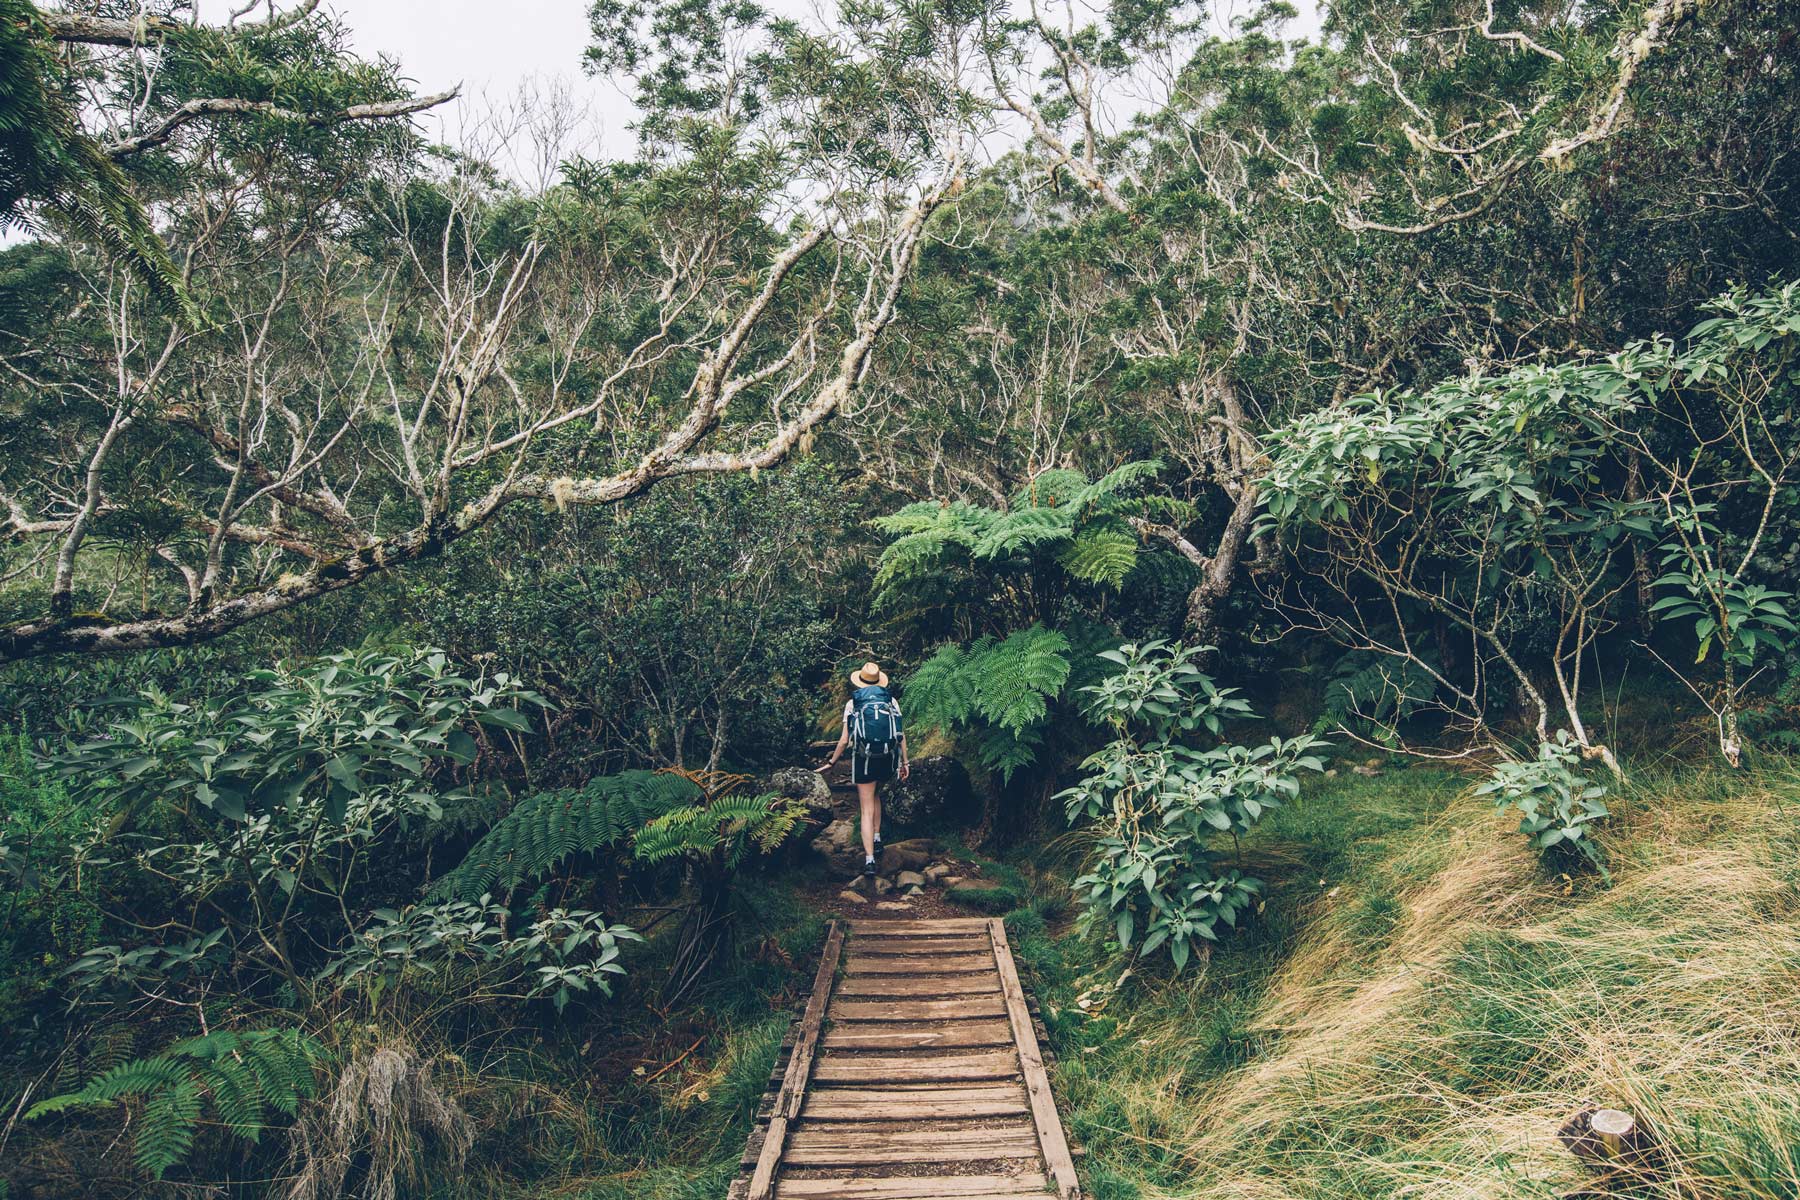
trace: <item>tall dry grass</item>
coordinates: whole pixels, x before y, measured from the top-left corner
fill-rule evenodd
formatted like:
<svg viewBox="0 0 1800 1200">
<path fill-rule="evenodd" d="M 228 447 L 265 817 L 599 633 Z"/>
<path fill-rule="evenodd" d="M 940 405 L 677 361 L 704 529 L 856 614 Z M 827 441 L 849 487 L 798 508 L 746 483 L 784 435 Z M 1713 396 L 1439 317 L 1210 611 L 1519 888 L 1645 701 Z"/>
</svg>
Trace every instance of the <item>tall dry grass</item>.
<svg viewBox="0 0 1800 1200">
<path fill-rule="evenodd" d="M 1380 864 L 1323 894 L 1288 946 L 1266 948 L 1276 965 L 1250 985 L 1176 983 L 1137 998 L 1102 1036 L 1073 1034 L 1058 1073 L 1090 1144 L 1095 1194 L 1221 1200 L 1506 1200 L 1563 1195 L 1595 1184 L 1555 1137 L 1560 1124 L 1586 1101 L 1629 1109 L 1650 1127 L 1667 1153 L 1658 1178 L 1595 1193 L 1669 1200 L 1794 1200 L 1800 1183 L 1800 773 L 1781 764 L 1754 776 L 1693 772 L 1637 782 L 1621 799 L 1607 839 L 1615 885 L 1548 875 L 1501 816 L 1465 797 L 1385 844 Z M 1316 802 L 1347 804 L 1345 828 L 1355 830 L 1355 805 L 1379 792 L 1379 779 Z M 1226 1039 L 1209 1004 L 1239 1008 Z M 1097 970 L 1077 984 L 1100 995 L 1107 979 Z"/>
</svg>

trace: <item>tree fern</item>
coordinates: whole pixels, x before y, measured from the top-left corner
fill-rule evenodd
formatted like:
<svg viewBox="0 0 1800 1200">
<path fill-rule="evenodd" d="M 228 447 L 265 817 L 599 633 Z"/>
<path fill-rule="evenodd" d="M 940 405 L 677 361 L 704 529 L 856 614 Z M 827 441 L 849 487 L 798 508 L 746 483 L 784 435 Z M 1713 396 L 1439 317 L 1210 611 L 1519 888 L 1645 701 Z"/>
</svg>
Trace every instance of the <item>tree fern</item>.
<svg viewBox="0 0 1800 1200">
<path fill-rule="evenodd" d="M 977 757 L 985 767 L 1008 777 L 1019 767 L 1031 761 L 1052 703 L 1059 698 L 1070 676 L 1069 641 L 1064 634 L 1035 625 L 1002 639 L 983 637 L 965 649 L 950 644 L 941 648 L 907 680 L 906 696 L 915 726 L 971 735 Z"/>
<path fill-rule="evenodd" d="M 962 502 L 916 502 L 874 522 L 876 528 L 893 537 L 881 556 L 875 581 L 876 606 L 901 611 L 941 591 L 946 570 L 951 566 L 1031 568 L 1041 562 L 1053 562 L 1078 581 L 1114 588 L 1121 586 L 1143 556 L 1132 518 L 1149 518 L 1181 526 L 1194 518 L 1192 506 L 1171 496 L 1144 492 L 1163 469 L 1159 461 L 1128 462 L 1093 482 L 1079 471 L 1057 468 L 1042 472 L 1012 496 L 1004 510 Z"/>
<path fill-rule="evenodd" d="M 594 778 L 578 789 L 559 789 L 532 794 L 494 825 L 455 869 L 439 879 L 428 892 L 431 899 L 473 899 L 489 892 L 506 892 L 522 882 L 542 876 L 571 857 L 619 843 L 651 821 L 677 807 L 695 802 L 704 794 L 699 785 L 681 775 L 638 770 Z"/>
<path fill-rule="evenodd" d="M 265 1128 L 270 1110 L 293 1117 L 301 1100 L 315 1093 L 317 1067 L 326 1056 L 317 1041 L 297 1030 L 219 1031 L 177 1043 L 155 1056 L 122 1063 L 96 1076 L 80 1089 L 41 1101 L 28 1111 L 27 1120 L 75 1109 L 105 1107 L 133 1099 L 143 1102 L 141 1113 L 135 1124 L 134 1162 L 157 1180 L 191 1151 L 197 1128 L 207 1108 L 233 1134 L 256 1142 Z"/>
</svg>

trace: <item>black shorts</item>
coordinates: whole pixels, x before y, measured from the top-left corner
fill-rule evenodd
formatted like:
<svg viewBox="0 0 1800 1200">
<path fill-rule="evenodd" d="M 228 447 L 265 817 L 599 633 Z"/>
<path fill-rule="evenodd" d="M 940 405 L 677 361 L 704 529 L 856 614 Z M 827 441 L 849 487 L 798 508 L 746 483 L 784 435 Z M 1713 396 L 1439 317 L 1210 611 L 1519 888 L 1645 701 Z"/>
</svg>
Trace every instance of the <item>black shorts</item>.
<svg viewBox="0 0 1800 1200">
<path fill-rule="evenodd" d="M 895 777 L 898 757 L 892 754 L 870 757 L 857 753 L 853 753 L 852 782 L 858 784 L 888 782 Z"/>
</svg>

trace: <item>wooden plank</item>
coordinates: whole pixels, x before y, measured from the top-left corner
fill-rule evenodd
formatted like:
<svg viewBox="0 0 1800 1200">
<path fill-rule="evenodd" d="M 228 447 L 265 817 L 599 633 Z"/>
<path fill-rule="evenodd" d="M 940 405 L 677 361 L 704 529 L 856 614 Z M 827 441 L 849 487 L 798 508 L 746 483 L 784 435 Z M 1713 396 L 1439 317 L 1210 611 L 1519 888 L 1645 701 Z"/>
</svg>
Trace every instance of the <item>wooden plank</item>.
<svg viewBox="0 0 1800 1200">
<path fill-rule="evenodd" d="M 950 936 L 934 938 L 884 937 L 859 937 L 850 947 L 852 956 L 867 960 L 874 957 L 964 954 L 987 954 L 992 947 L 985 931 L 980 937 L 966 936 Z"/>
<path fill-rule="evenodd" d="M 1018 1056 L 1010 1047 L 1006 1052 L 920 1057 L 845 1055 L 832 1055 L 819 1059 L 813 1069 L 813 1078 L 820 1083 L 868 1083 L 958 1081 L 1016 1078 L 1020 1072 Z"/>
<path fill-rule="evenodd" d="M 1041 1194 L 1047 1185 L 1045 1177 L 1037 1172 L 1017 1175 L 988 1175 L 867 1178 L 855 1175 L 789 1180 L 783 1182 L 780 1192 L 781 1200 L 796 1200 L 803 1197 L 829 1198 L 835 1200 L 926 1200 L 998 1195 L 1009 1196 Z"/>
<path fill-rule="evenodd" d="M 783 1157 L 783 1167 L 883 1166 L 927 1163 L 962 1164 L 995 1162 L 1005 1160 L 1037 1160 L 1041 1150 L 1028 1129 L 1022 1139 L 1001 1139 L 990 1136 L 985 1142 L 952 1145 L 898 1144 L 879 1139 L 862 1139 L 838 1145 L 800 1144 L 791 1137 Z"/>
<path fill-rule="evenodd" d="M 1006 1046 L 1012 1045 L 1011 1025 L 1004 1021 L 961 1021 L 940 1025 L 925 1025 L 914 1022 L 877 1024 L 857 1022 L 833 1025 L 824 1035 L 822 1045 L 828 1050 L 867 1050 L 948 1047 Z"/>
<path fill-rule="evenodd" d="M 911 937 L 952 934 L 968 935 L 981 933 L 989 925 L 986 918 L 941 918 L 937 919 L 854 919 L 850 921 L 851 932 L 860 937 Z"/>
<path fill-rule="evenodd" d="M 890 975 L 992 973 L 994 969 L 990 946 L 982 945 L 980 953 L 915 956 L 864 956 L 852 952 L 846 964 L 846 973 L 851 976 L 868 975 Z"/>
<path fill-rule="evenodd" d="M 953 1127 L 890 1126 L 880 1122 L 868 1122 L 854 1125 L 842 1124 L 816 1129 L 807 1128 L 796 1131 L 790 1138 L 790 1149 L 848 1147 L 864 1144 L 877 1144 L 895 1146 L 923 1146 L 947 1149 L 970 1146 L 980 1148 L 992 1145 L 1020 1142 L 1036 1147 L 1035 1132 L 1028 1123 L 977 1128 Z"/>
<path fill-rule="evenodd" d="M 1080 1189 L 1063 1128 L 1055 1106 L 1032 1021 L 1011 953 L 1003 921 L 997 918 L 990 920 L 989 926 L 997 967 L 1002 980 L 1006 1004 L 1025 1078 L 1026 1089 L 1045 1162 L 1054 1181 L 1058 1200 L 1079 1200 Z"/>
<path fill-rule="evenodd" d="M 789 1124 L 801 1111 L 810 1080 L 811 1070 L 844 942 L 844 930 L 836 920 L 830 924 L 821 960 L 771 1119 L 769 1123 L 747 1194 L 747 1200 L 770 1200 L 776 1174 L 784 1148 Z"/>
<path fill-rule="evenodd" d="M 873 998 L 866 1000 L 838 1000 L 832 1007 L 833 1022 L 876 1021 L 889 1022 L 915 1020 L 952 1020 L 1002 1017 L 1007 1015 L 1003 994 L 996 993 L 948 1000 L 893 998 Z"/>
<path fill-rule="evenodd" d="M 846 997 L 892 996 L 928 999 L 953 996 L 1002 992 L 1001 979 L 991 971 L 984 975 L 966 975 L 862 976 L 846 978 L 839 987 L 839 994 Z"/>
<path fill-rule="evenodd" d="M 1020 1084 L 974 1084 L 909 1089 L 904 1087 L 816 1087 L 808 1096 L 802 1113 L 808 1128 L 815 1122 L 939 1122 L 968 1118 L 988 1119 L 1029 1116 L 1029 1103 Z"/>
</svg>

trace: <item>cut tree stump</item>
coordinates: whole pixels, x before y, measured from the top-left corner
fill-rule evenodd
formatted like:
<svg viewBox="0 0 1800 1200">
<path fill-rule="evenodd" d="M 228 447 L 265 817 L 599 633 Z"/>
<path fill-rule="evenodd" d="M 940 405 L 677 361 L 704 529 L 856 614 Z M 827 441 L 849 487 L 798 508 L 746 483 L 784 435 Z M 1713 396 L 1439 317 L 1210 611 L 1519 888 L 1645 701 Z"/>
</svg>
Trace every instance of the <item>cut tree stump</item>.
<svg viewBox="0 0 1800 1200">
<path fill-rule="evenodd" d="M 1571 1116 L 1559 1129 L 1557 1135 L 1567 1149 L 1605 1184 L 1643 1185 L 1667 1175 L 1667 1162 L 1658 1144 L 1649 1131 L 1631 1114 L 1618 1109 L 1587 1105 Z M 1583 1189 L 1571 1194 L 1565 1200 L 1583 1200 L 1610 1192 L 1610 1188 L 1603 1193 Z"/>
</svg>

